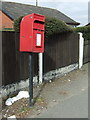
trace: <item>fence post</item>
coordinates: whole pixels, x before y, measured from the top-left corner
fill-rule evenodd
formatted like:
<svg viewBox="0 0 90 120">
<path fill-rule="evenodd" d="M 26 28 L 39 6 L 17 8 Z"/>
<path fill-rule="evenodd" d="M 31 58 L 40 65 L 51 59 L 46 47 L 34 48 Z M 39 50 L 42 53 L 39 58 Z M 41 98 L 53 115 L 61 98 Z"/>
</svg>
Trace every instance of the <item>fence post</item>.
<svg viewBox="0 0 90 120">
<path fill-rule="evenodd" d="M 84 47 L 84 41 L 83 34 L 81 33 L 79 33 L 79 70 L 83 65 L 83 59 Z"/>
<path fill-rule="evenodd" d="M 39 84 L 42 84 L 43 74 L 43 53 L 39 53 Z"/>
</svg>

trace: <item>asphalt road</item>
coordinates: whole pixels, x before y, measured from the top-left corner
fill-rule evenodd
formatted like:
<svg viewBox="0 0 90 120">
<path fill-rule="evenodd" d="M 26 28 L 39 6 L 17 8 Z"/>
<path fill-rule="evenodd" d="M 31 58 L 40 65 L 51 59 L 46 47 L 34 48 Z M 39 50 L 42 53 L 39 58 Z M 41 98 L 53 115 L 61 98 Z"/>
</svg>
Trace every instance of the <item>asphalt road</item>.
<svg viewBox="0 0 90 120">
<path fill-rule="evenodd" d="M 88 89 L 86 89 L 86 90 L 82 92 L 77 95 L 73 96 L 66 100 L 55 105 L 54 107 L 50 108 L 49 108 L 43 113 L 36 117 L 39 118 L 88 118 L 88 101 L 87 103 L 88 99 L 88 95 L 87 92 L 88 94 Z"/>
<path fill-rule="evenodd" d="M 40 94 L 40 96 L 44 98 L 47 103 L 47 107 L 39 110 L 39 112 L 37 111 L 31 115 L 27 116 L 27 118 L 88 118 L 88 64 L 87 64 L 83 66 L 82 69 L 75 70 L 69 73 L 68 74 L 56 79 L 56 80 L 48 84 L 46 84 Z"/>
</svg>

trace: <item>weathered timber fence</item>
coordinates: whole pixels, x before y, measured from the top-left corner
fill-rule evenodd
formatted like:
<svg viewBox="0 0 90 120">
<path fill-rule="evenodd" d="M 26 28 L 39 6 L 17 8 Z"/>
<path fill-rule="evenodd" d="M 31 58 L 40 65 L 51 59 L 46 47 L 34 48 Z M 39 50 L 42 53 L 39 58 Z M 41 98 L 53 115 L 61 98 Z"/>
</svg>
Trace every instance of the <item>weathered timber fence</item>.
<svg viewBox="0 0 90 120">
<path fill-rule="evenodd" d="M 71 64 L 77 63 L 78 61 L 79 53 L 78 55 L 79 48 L 78 46 L 79 42 L 79 38 L 78 34 L 72 33 L 65 33 L 63 34 L 53 36 L 55 35 L 53 35 L 50 39 L 46 40 L 45 39 L 45 44 L 44 61 L 44 74 L 52 70 L 54 70 L 62 67 L 67 66 Z M 28 53 L 20 53 L 19 50 L 19 33 L 11 32 L 12 31 L 8 32 L 2 32 L 2 52 L 3 66 L 2 71 L 3 69 L 3 79 L 2 84 L 5 85 L 18 82 L 21 80 L 26 80 L 28 77 Z M 37 75 L 38 75 L 38 55 L 39 54 L 35 53 L 33 55 L 34 60 L 33 63 L 34 76 Z"/>
<path fill-rule="evenodd" d="M 90 40 L 85 40 L 84 43 L 84 63 L 90 62 Z"/>
</svg>

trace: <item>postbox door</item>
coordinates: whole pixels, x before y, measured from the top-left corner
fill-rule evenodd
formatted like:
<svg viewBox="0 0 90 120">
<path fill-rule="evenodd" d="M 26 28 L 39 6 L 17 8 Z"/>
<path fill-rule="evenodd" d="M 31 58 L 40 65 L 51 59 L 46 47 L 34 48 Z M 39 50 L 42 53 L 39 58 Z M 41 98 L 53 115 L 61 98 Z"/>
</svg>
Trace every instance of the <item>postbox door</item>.
<svg viewBox="0 0 90 120">
<path fill-rule="evenodd" d="M 34 46 L 38 47 L 42 47 L 42 35 L 39 31 L 37 34 L 36 32 L 36 44 L 35 42 L 36 45 Z"/>
<path fill-rule="evenodd" d="M 36 52 L 40 51 L 43 52 L 44 48 L 44 31 L 34 30 L 34 34 L 33 37 L 34 35 L 34 40 L 33 45 L 34 43 L 33 47 L 34 45 L 34 51 L 38 51 Z"/>
</svg>

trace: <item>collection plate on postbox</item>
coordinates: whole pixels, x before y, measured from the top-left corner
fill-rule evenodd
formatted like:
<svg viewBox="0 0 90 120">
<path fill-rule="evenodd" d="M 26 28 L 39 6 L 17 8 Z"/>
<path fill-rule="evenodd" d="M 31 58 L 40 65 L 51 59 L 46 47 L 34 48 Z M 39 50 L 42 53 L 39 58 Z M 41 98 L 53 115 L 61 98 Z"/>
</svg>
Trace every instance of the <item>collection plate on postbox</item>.
<svg viewBox="0 0 90 120">
<path fill-rule="evenodd" d="M 43 15 L 35 14 L 37 13 L 34 13 L 27 15 L 22 18 L 20 25 L 20 51 L 23 52 L 32 52 L 41 53 L 39 52 L 43 53 L 44 51 L 44 27 L 45 17 Z"/>
</svg>

